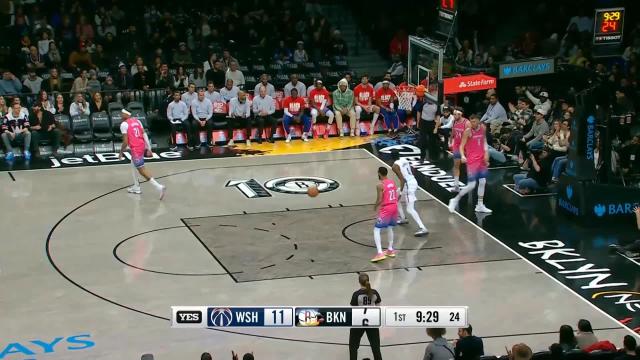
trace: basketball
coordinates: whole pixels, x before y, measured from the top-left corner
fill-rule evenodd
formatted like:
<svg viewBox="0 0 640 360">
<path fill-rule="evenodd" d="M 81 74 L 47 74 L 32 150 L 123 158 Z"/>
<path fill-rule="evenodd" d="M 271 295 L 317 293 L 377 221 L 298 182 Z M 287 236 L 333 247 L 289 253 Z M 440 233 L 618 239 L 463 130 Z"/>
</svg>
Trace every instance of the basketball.
<svg viewBox="0 0 640 360">
<path fill-rule="evenodd" d="M 317 186 L 312 186 L 307 189 L 307 193 L 309 197 L 314 197 L 318 196 L 319 192 Z"/>
</svg>

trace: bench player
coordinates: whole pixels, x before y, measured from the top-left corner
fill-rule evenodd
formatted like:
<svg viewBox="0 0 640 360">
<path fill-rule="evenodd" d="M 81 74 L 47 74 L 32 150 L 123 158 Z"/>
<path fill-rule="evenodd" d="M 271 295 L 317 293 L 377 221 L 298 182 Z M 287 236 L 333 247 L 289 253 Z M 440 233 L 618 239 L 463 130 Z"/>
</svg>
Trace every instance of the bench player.
<svg viewBox="0 0 640 360">
<path fill-rule="evenodd" d="M 390 257 L 395 257 L 397 252 L 393 247 L 394 237 L 393 228 L 396 224 L 398 216 L 398 208 L 397 204 L 399 195 L 395 183 L 391 180 L 387 178 L 388 170 L 384 167 L 379 167 L 378 172 L 378 177 L 381 182 L 376 185 L 377 193 L 377 197 L 374 209 L 377 213 L 374 229 L 374 239 L 377 250 L 377 255 L 370 262 L 378 262 Z M 389 239 L 388 249 L 385 251 L 382 250 L 380 233 L 383 228 L 388 229 Z"/>
<path fill-rule="evenodd" d="M 409 161 L 405 158 L 401 158 L 398 151 L 391 152 L 394 162 L 392 169 L 400 180 L 401 201 L 405 203 L 407 212 L 409 213 L 420 229 L 413 234 L 417 237 L 420 237 L 428 234 L 428 230 L 423 223 L 419 215 L 415 209 L 415 203 L 417 199 L 415 193 L 418 187 L 417 181 L 414 176 Z M 402 204 L 399 204 L 398 209 L 400 217 L 398 224 L 406 224 L 409 222 L 406 219 Z"/>
<path fill-rule="evenodd" d="M 485 206 L 483 202 L 484 195 L 488 170 L 489 157 L 488 146 L 486 139 L 485 126 L 481 124 L 479 116 L 474 114 L 470 116 L 470 126 L 465 130 L 460 147 L 461 162 L 467 163 L 467 172 L 468 184 L 453 198 L 449 201 L 449 208 L 450 212 L 454 211 L 463 196 L 473 190 L 478 182 L 478 201 L 474 212 L 485 213 L 493 212 Z"/>
<path fill-rule="evenodd" d="M 152 184 L 160 192 L 160 201 L 164 198 L 166 187 L 156 181 L 145 167 L 144 160 L 144 155 L 151 156 L 151 145 L 148 137 L 140 121 L 136 118 L 131 116 L 129 111 L 122 109 L 122 122 L 120 126 L 120 130 L 122 134 L 122 144 L 119 155 L 121 161 L 124 157 L 123 152 L 129 147 L 131 155 L 132 172 L 134 181 L 134 185 L 127 189 L 129 193 L 138 194 L 142 193 L 136 171 Z"/>
</svg>

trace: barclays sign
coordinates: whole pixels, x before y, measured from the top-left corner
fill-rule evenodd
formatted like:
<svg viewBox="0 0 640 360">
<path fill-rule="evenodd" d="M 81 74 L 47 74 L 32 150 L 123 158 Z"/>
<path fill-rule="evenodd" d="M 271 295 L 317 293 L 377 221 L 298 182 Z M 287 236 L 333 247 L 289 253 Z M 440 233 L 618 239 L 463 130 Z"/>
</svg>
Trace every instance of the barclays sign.
<svg viewBox="0 0 640 360">
<path fill-rule="evenodd" d="M 539 75 L 552 74 L 555 72 L 555 62 L 553 58 L 533 58 L 528 61 L 505 63 L 499 65 L 499 78 L 504 79 L 522 77 Z"/>
</svg>

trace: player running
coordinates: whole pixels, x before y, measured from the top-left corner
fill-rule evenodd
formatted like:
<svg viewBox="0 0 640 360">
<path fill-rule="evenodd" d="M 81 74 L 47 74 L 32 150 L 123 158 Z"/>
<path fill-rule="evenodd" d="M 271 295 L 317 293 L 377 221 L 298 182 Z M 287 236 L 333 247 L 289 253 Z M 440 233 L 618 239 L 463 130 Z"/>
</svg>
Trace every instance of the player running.
<svg viewBox="0 0 640 360">
<path fill-rule="evenodd" d="M 461 162 L 467 163 L 467 171 L 468 183 L 449 203 L 449 211 L 454 212 L 461 198 L 475 188 L 477 180 L 478 182 L 478 201 L 474 212 L 485 213 L 492 213 L 492 210 L 488 209 L 483 203 L 489 159 L 488 145 L 486 140 L 485 127 L 480 121 L 479 116 L 474 114 L 470 118 L 470 126 L 465 130 L 460 147 Z"/>
<path fill-rule="evenodd" d="M 394 182 L 387 178 L 388 170 L 384 167 L 379 167 L 378 172 L 378 177 L 381 182 L 377 186 L 377 197 L 374 209 L 377 213 L 376 221 L 374 229 L 374 239 L 377 250 L 377 255 L 370 262 L 378 262 L 390 257 L 395 257 L 397 252 L 393 247 L 394 235 L 393 228 L 396 224 L 398 213 L 398 191 Z M 380 234 L 382 228 L 388 228 L 389 240 L 388 249 L 385 251 L 382 250 Z"/>
<path fill-rule="evenodd" d="M 469 121 L 463 117 L 463 113 L 460 108 L 456 108 L 453 113 L 454 117 L 454 122 L 452 126 L 452 130 L 451 143 L 452 141 L 451 149 L 453 153 L 454 165 L 453 171 L 455 183 L 454 188 L 455 192 L 460 192 L 459 183 L 461 162 L 460 147 L 462 140 L 463 135 L 466 129 L 469 125 Z"/>
<path fill-rule="evenodd" d="M 423 223 L 419 215 L 415 209 L 415 203 L 417 199 L 415 193 L 418 187 L 417 181 L 414 175 L 413 175 L 410 163 L 406 158 L 401 158 L 398 151 L 391 152 L 394 162 L 392 169 L 400 180 L 401 197 L 400 198 L 404 203 L 408 212 L 419 227 L 418 231 L 414 232 L 414 236 L 420 237 L 428 234 L 428 230 Z M 405 214 L 401 203 L 398 209 L 400 217 L 398 224 L 407 224 L 409 220 L 406 220 Z"/>
<path fill-rule="evenodd" d="M 135 169 L 158 190 L 160 194 L 160 201 L 164 198 L 166 187 L 156 181 L 144 166 L 144 155 L 151 156 L 151 146 L 147 135 L 140 121 L 136 118 L 131 116 L 129 111 L 122 109 L 122 122 L 120 126 L 120 130 L 122 134 L 122 144 L 119 155 L 121 161 L 124 157 L 124 151 L 129 147 L 131 155 L 132 172 L 134 181 L 134 185 L 126 190 L 130 193 L 137 194 L 141 194 L 141 190 L 138 178 Z"/>
</svg>

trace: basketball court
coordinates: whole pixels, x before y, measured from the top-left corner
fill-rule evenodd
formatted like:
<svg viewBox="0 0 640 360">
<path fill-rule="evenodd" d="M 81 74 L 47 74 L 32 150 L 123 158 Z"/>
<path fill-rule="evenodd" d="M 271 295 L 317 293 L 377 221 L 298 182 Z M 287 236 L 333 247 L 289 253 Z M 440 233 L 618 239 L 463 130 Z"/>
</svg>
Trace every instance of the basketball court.
<svg viewBox="0 0 640 360">
<path fill-rule="evenodd" d="M 159 359 L 195 359 L 202 351 L 210 351 L 216 359 L 228 357 L 231 349 L 241 353 L 253 351 L 258 359 L 341 359 L 347 356 L 348 329 L 275 329 L 185 330 L 171 329 L 169 319 L 171 305 L 321 305 L 346 306 L 357 285 L 357 272 L 368 272 L 385 305 L 469 305 L 469 317 L 475 333 L 484 338 L 486 354 L 503 354 L 505 345 L 522 342 L 541 350 L 557 340 L 557 331 L 561 324 L 575 324 L 579 318 L 589 318 L 600 338 L 620 339 L 629 332 L 623 326 L 526 261 L 459 214 L 449 214 L 445 205 L 425 192 L 419 192 L 418 211 L 431 233 L 425 238 L 414 238 L 414 224 L 395 228 L 398 257 L 374 265 L 368 261 L 375 253 L 372 236 L 377 168 L 384 164 L 365 149 L 305 154 L 193 160 L 148 164 L 157 179 L 168 186 L 167 196 L 161 203 L 152 187 L 144 183 L 142 196 L 127 194 L 131 181 L 130 165 L 22 171 L 0 176 L 3 239 L 0 243 L 0 260 L 2 323 L 0 334 L 5 343 L 20 343 L 34 354 L 15 346 L 3 359 L 135 359 L 150 351 Z M 421 358 L 428 339 L 423 329 L 381 329 L 383 357 L 390 359 Z M 77 350 L 62 341 L 47 353 L 32 340 L 48 341 L 84 334 L 96 345 Z M 305 187 L 315 182 L 323 192 L 316 198 L 306 196 Z M 372 355 L 363 339 L 360 358 Z M 447 338 L 457 338 L 455 329 L 449 329 Z"/>
</svg>

